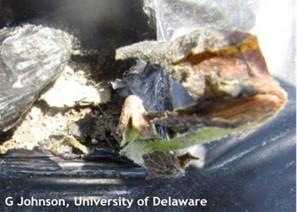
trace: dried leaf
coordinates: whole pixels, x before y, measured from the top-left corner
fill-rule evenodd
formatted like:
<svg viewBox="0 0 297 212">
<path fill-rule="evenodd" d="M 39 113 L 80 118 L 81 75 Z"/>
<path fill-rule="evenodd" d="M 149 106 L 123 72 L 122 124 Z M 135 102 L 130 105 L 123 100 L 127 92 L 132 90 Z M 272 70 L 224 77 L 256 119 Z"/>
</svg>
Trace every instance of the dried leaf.
<svg viewBox="0 0 297 212">
<path fill-rule="evenodd" d="M 146 118 L 155 124 L 165 125 L 177 129 L 186 129 L 194 125 L 200 124 L 209 126 L 234 127 L 250 122 L 257 122 L 277 114 L 284 106 L 286 102 L 286 93 L 279 85 L 269 74 L 265 61 L 258 44 L 257 38 L 251 34 L 241 33 L 215 32 L 210 30 L 206 31 L 196 31 L 170 42 L 147 41 L 118 49 L 117 54 L 118 59 L 134 58 L 146 60 L 154 65 L 160 66 L 166 72 L 179 81 L 187 90 L 191 94 L 197 98 L 197 104 L 170 112 L 160 113 L 147 113 Z"/>
</svg>

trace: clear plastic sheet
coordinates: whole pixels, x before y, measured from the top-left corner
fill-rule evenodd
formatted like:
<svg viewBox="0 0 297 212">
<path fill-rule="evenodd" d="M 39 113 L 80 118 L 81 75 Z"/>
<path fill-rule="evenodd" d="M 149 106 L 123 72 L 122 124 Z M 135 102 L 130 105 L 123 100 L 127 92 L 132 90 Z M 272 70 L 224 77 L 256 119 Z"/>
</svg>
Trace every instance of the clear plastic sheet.
<svg viewBox="0 0 297 212">
<path fill-rule="evenodd" d="M 194 29 L 203 28 L 207 28 L 207 27 L 220 30 L 224 29 L 232 31 L 236 30 L 241 31 L 248 31 L 255 25 L 255 13 L 253 9 L 256 5 L 255 1 L 244 1 L 232 0 L 226 1 L 214 0 L 210 1 L 204 0 L 200 1 L 194 0 L 144 0 L 145 5 L 144 10 L 155 21 L 157 28 L 157 35 L 159 40 L 170 40 L 182 35 L 190 32 Z"/>
</svg>

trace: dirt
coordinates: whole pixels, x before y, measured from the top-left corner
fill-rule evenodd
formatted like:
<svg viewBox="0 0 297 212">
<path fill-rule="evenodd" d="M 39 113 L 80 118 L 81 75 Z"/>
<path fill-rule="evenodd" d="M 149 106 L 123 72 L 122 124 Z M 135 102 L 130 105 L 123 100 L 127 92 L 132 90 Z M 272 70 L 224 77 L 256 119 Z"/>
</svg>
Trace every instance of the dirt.
<svg viewBox="0 0 297 212">
<path fill-rule="evenodd" d="M 47 151 L 65 158 L 73 157 L 75 154 L 80 155 L 85 155 L 91 153 L 93 149 L 100 148 L 117 149 L 119 139 L 116 133 L 116 129 L 121 110 L 123 99 L 113 92 L 111 93 L 111 89 L 103 79 L 102 82 L 95 82 L 92 78 L 91 70 L 91 65 L 87 63 L 78 63 L 73 60 L 58 80 L 42 94 L 40 99 L 34 105 L 17 128 L 5 134 L 0 136 L 0 154 L 5 154 L 8 150 L 19 149 L 33 150 L 35 148 Z M 69 85 L 68 79 L 71 83 L 69 89 L 63 92 L 60 87 L 61 83 Z M 105 93 L 104 98 L 97 98 L 99 95 L 90 95 L 90 90 L 98 94 Z M 59 101 L 53 101 L 55 95 Z M 85 88 L 87 92 L 79 92 Z M 74 81 L 78 82 L 73 86 Z M 76 87 L 79 90 L 75 91 Z"/>
</svg>

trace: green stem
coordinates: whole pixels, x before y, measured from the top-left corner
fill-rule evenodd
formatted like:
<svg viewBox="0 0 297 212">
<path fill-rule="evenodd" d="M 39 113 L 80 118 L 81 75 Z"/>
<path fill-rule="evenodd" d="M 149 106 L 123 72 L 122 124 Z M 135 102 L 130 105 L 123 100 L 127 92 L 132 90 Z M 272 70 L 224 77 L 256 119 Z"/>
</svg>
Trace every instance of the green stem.
<svg viewBox="0 0 297 212">
<path fill-rule="evenodd" d="M 143 155 L 151 153 L 155 151 L 159 151 L 164 152 L 173 151 L 190 147 L 197 144 L 202 144 L 207 143 L 221 139 L 236 134 L 240 134 L 244 132 L 250 131 L 250 130 L 255 128 L 259 125 L 254 123 L 255 124 L 248 124 L 240 126 L 236 128 L 207 127 L 200 130 L 196 132 L 182 136 L 177 137 L 167 140 L 157 138 L 149 141 L 147 140 L 140 139 L 132 143 L 129 143 L 126 147 L 122 149 L 121 154 L 129 158 L 138 164 L 143 165 L 143 161 L 142 157 Z"/>
</svg>

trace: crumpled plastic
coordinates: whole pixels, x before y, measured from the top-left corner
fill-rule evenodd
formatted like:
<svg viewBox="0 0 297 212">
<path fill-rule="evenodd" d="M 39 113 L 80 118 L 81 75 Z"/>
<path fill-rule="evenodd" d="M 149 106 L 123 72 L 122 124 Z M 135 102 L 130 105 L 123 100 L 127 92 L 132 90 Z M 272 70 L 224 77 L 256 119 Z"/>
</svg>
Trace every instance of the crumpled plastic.
<svg viewBox="0 0 297 212">
<path fill-rule="evenodd" d="M 0 31 L 0 49 L 1 53 L 0 58 L 0 132 L 7 131 L 16 125 L 24 113 L 28 110 L 44 88 L 45 88 L 61 74 L 70 57 L 72 49 L 72 42 L 73 38 L 67 33 L 63 31 L 42 26 L 28 25 L 12 28 L 5 28 Z"/>
<path fill-rule="evenodd" d="M 255 5 L 255 1 L 221 0 L 177 0 L 144 0 L 144 10 L 156 26 L 157 30 L 157 36 L 158 40 L 171 40 L 175 38 L 188 33 L 195 29 L 202 28 L 210 28 L 218 30 L 226 29 L 230 31 L 247 31 L 253 27 L 255 22 L 255 13 L 252 11 Z"/>
<path fill-rule="evenodd" d="M 162 69 L 151 65 L 144 61 L 139 60 L 136 65 L 131 68 L 123 77 L 124 87 L 128 87 L 128 91 L 125 93 L 131 93 L 140 96 L 147 111 L 155 112 L 159 112 L 172 109 L 181 107 L 186 104 L 186 105 L 190 104 L 194 102 L 194 100 L 182 86 L 179 82 L 170 78 Z"/>
<path fill-rule="evenodd" d="M 153 112 L 163 112 L 168 110 L 172 110 L 176 108 L 181 108 L 187 105 L 190 105 L 195 103 L 194 99 L 178 81 L 173 79 L 166 73 L 159 68 L 151 65 L 144 61 L 138 60 L 137 64 L 125 73 L 122 79 L 118 84 L 121 84 L 120 88 L 117 89 L 122 96 L 127 96 L 130 94 L 136 95 L 142 99 L 146 111 Z M 160 136 L 164 138 L 168 138 L 169 134 L 167 128 L 163 126 L 157 126 L 157 131 Z"/>
</svg>

